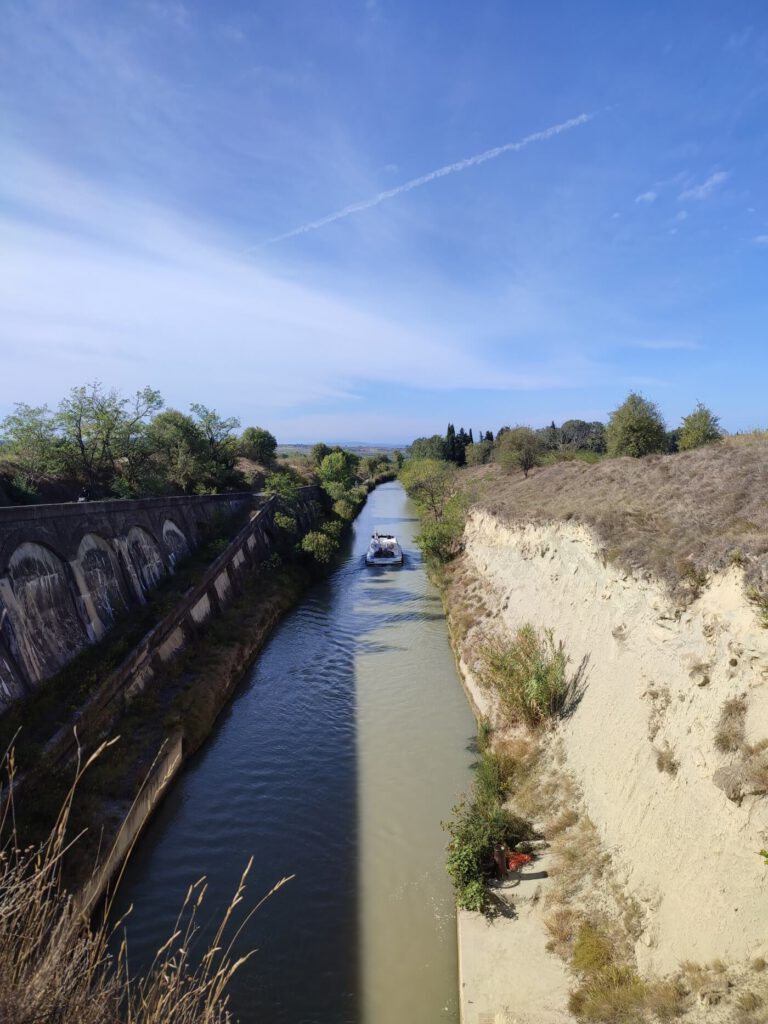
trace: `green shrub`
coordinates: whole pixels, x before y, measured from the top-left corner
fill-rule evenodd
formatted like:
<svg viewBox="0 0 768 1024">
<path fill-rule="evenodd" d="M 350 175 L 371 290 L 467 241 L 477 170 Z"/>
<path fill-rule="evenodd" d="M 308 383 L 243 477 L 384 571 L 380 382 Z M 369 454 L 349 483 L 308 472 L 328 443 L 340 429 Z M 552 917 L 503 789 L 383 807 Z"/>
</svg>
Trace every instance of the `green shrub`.
<svg viewBox="0 0 768 1024">
<path fill-rule="evenodd" d="M 338 549 L 339 545 L 337 541 L 326 533 L 319 531 L 310 531 L 302 538 L 301 545 L 301 550 L 310 555 L 320 564 L 328 564 L 331 560 L 334 554 Z"/>
<path fill-rule="evenodd" d="M 295 534 L 297 529 L 297 523 L 294 517 L 278 511 L 274 516 L 274 524 L 281 530 L 290 534 Z"/>
<path fill-rule="evenodd" d="M 483 802 L 473 799 L 470 803 L 463 802 L 455 807 L 451 821 L 443 824 L 450 837 L 447 854 L 447 869 L 453 883 L 458 908 L 479 911 L 487 909 L 488 903 L 485 881 L 491 869 L 494 845 L 503 843 L 510 847 L 531 836 L 531 830 L 528 824 L 502 807 L 499 800 Z"/>
<path fill-rule="evenodd" d="M 428 514 L 423 517 L 420 533 L 416 536 L 416 541 L 428 559 L 443 563 L 453 558 L 460 550 L 466 514 L 466 502 L 462 495 L 453 495 L 446 501 L 440 518 L 436 519 Z"/>
<path fill-rule="evenodd" d="M 523 721 L 532 728 L 545 720 L 568 712 L 578 698 L 578 684 L 566 678 L 567 659 L 562 643 L 555 643 L 552 630 L 545 630 L 541 636 L 531 624 L 526 624 L 518 629 L 511 641 L 496 640 L 487 643 L 481 651 L 481 683 L 497 692 L 503 713 L 509 721 Z"/>
<path fill-rule="evenodd" d="M 640 457 L 651 453 L 667 451 L 667 441 L 665 427 L 660 411 L 654 403 L 633 392 L 629 394 L 625 402 L 612 412 L 606 430 L 607 448 L 609 456 L 625 456 Z"/>
<path fill-rule="evenodd" d="M 488 750 L 475 765 L 475 777 L 471 799 L 460 803 L 453 809 L 453 818 L 442 826 L 451 835 L 447 855 L 447 868 L 455 889 L 457 904 L 460 908 L 479 911 L 487 909 L 486 878 L 492 866 L 494 845 L 503 843 L 511 847 L 533 835 L 530 824 L 502 807 L 502 800 L 505 794 L 505 781 L 499 759 Z"/>
<path fill-rule="evenodd" d="M 341 519 L 347 521 L 352 521 L 355 517 L 358 511 L 356 504 L 346 495 L 334 501 L 333 509 L 334 513 Z"/>
<path fill-rule="evenodd" d="M 324 523 L 321 528 L 322 532 L 338 542 L 345 528 L 345 523 L 339 519 L 332 519 Z"/>
<path fill-rule="evenodd" d="M 287 469 L 271 473 L 265 478 L 264 493 L 276 495 L 287 509 L 294 509 L 299 502 L 302 479 L 292 469 Z"/>
<path fill-rule="evenodd" d="M 693 412 L 683 418 L 678 441 L 678 447 L 681 451 L 693 449 L 708 444 L 722 440 L 723 435 L 719 427 L 719 418 L 713 414 L 711 410 L 699 402 Z"/>
</svg>

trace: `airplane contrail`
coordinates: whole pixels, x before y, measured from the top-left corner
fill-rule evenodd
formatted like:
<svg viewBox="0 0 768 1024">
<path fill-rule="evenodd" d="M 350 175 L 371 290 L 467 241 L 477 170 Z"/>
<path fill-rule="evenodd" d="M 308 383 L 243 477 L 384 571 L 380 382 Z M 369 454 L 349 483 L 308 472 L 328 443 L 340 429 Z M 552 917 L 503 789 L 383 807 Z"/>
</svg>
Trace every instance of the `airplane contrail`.
<svg viewBox="0 0 768 1024">
<path fill-rule="evenodd" d="M 596 115 L 583 113 L 566 121 L 529 135 L 520 140 L 495 147 L 478 154 L 447 165 L 395 187 L 381 192 L 374 197 L 351 204 L 333 213 L 267 240 L 261 245 L 270 245 L 315 230 L 356 213 L 375 207 L 385 201 L 427 184 L 435 180 L 480 164 L 493 159 L 507 152 L 517 152 L 536 142 L 544 141 L 590 121 Z"/>
</svg>

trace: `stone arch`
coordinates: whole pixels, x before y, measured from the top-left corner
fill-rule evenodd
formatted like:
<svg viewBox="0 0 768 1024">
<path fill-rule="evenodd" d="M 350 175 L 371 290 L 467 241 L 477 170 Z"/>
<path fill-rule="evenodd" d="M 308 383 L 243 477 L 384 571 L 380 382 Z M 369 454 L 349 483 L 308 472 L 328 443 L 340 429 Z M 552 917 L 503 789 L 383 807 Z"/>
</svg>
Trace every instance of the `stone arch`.
<svg viewBox="0 0 768 1024">
<path fill-rule="evenodd" d="M 10 622 L 15 658 L 21 664 L 30 680 L 39 681 L 55 673 L 88 642 L 88 635 L 77 611 L 74 583 L 68 564 L 51 549 L 38 543 L 24 542 L 17 547 L 9 559 L 7 575 L 0 580 L 0 599 Z"/>
<path fill-rule="evenodd" d="M 163 524 L 162 531 L 163 539 L 170 556 L 173 565 L 187 556 L 190 552 L 191 548 L 186 536 L 174 521 L 170 519 L 166 519 Z"/>
<path fill-rule="evenodd" d="M 89 533 L 83 536 L 78 547 L 77 556 L 71 565 L 78 589 L 81 610 L 89 636 L 93 640 L 99 640 L 113 624 L 116 616 L 128 607 L 128 602 L 121 570 L 115 551 L 108 541 L 96 534 Z"/>
<path fill-rule="evenodd" d="M 129 530 L 126 538 L 128 555 L 141 588 L 142 594 L 156 586 L 166 574 L 166 567 L 158 544 L 149 532 L 142 527 L 134 526 Z"/>
</svg>

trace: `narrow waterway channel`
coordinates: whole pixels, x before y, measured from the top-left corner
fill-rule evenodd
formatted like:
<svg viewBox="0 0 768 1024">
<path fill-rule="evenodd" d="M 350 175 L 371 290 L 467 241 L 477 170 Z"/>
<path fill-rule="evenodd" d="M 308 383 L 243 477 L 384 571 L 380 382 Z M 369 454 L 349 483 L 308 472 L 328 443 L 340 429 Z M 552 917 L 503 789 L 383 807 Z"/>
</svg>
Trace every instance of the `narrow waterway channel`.
<svg viewBox="0 0 768 1024">
<path fill-rule="evenodd" d="M 417 525 L 413 509 L 398 483 L 382 485 L 370 495 L 334 574 L 313 589 L 280 625 L 204 747 L 179 778 L 145 834 L 126 873 L 117 913 L 134 904 L 126 926 L 133 969 L 144 968 L 169 933 L 188 884 L 205 874 L 210 882 L 203 923 L 221 913 L 250 855 L 255 856 L 247 890 L 253 902 L 285 874 L 297 876 L 258 912 L 241 936 L 237 950 L 259 949 L 232 983 L 231 1008 L 242 1024 L 430 1024 L 458 1021 L 455 919 L 450 885 L 444 870 L 445 835 L 440 824 L 469 782 L 475 725 L 456 673 L 439 596 L 428 580 L 413 538 Z M 375 527 L 398 533 L 408 556 L 402 569 L 366 569 L 362 557 Z"/>
</svg>

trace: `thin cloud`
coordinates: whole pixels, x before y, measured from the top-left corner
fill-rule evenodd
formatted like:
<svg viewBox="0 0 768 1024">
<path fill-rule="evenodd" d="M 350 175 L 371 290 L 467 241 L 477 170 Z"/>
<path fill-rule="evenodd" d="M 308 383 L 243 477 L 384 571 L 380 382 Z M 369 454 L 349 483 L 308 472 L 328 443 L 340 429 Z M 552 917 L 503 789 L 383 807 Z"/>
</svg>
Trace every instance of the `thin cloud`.
<svg viewBox="0 0 768 1024">
<path fill-rule="evenodd" d="M 645 203 L 650 204 L 654 202 L 657 198 L 657 192 L 650 190 L 636 196 L 635 203 Z"/>
<path fill-rule="evenodd" d="M 633 342 L 627 347 L 653 351 L 670 351 L 674 350 L 695 351 L 701 348 L 700 344 L 694 341 L 683 339 L 662 339 L 645 339 Z"/>
<path fill-rule="evenodd" d="M 536 142 L 541 142 L 586 123 L 593 118 L 595 114 L 582 114 L 571 119 L 538 132 L 533 133 L 518 141 L 502 145 L 442 167 L 398 186 L 381 192 L 372 198 L 351 204 L 333 213 L 267 240 L 264 245 L 272 244 L 313 231 L 354 214 L 370 209 L 390 199 L 430 183 L 438 179 L 467 169 L 496 158 L 508 152 L 518 152 Z"/>
<path fill-rule="evenodd" d="M 754 240 L 755 244 L 762 245 L 768 245 L 768 234 L 763 234 L 755 237 Z"/>
<path fill-rule="evenodd" d="M 697 186 L 690 187 L 681 192 L 678 198 L 680 201 L 691 200 L 705 200 L 713 193 L 715 189 L 726 181 L 730 175 L 729 172 L 721 171 L 714 173 L 701 184 Z"/>
</svg>

